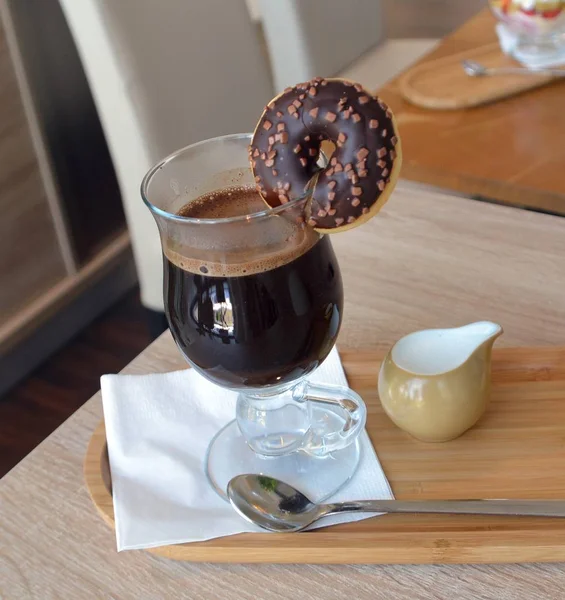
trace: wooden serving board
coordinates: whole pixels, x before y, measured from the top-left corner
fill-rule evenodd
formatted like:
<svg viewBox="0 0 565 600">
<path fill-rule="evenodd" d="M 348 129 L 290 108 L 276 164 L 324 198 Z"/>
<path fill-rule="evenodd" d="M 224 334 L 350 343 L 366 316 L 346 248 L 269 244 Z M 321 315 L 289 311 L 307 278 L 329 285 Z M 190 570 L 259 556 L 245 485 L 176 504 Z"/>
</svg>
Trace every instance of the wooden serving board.
<svg viewBox="0 0 565 600">
<path fill-rule="evenodd" d="M 539 87 L 553 81 L 556 77 L 537 75 L 503 75 L 479 77 L 470 77 L 463 70 L 461 61 L 465 59 L 474 60 L 488 67 L 522 66 L 503 53 L 498 43 L 481 46 L 471 51 L 466 51 L 424 63 L 408 70 L 398 81 L 402 95 L 411 103 L 425 108 L 439 110 L 450 110 L 474 107 L 505 98 Z"/>
<path fill-rule="evenodd" d="M 523 348 L 519 349 L 495 349 L 493 356 L 493 386 L 491 403 L 486 414 L 476 426 L 458 439 L 444 444 L 426 444 L 415 440 L 394 426 L 383 411 L 377 397 L 376 384 L 381 355 L 376 353 L 342 352 L 341 356 L 351 387 L 361 394 L 368 406 L 368 431 L 397 499 L 443 499 L 496 498 L 565 499 L 565 348 Z M 199 543 L 183 544 L 152 549 L 152 553 L 179 560 L 210 562 L 261 563 L 372 563 L 389 564 L 412 563 L 492 563 L 565 561 L 565 519 L 517 517 L 437 515 L 386 515 L 362 521 L 296 534 L 242 534 Z M 86 483 L 94 503 L 105 520 L 113 526 L 111 483 L 104 429 L 102 423 L 92 436 L 84 464 Z"/>
</svg>

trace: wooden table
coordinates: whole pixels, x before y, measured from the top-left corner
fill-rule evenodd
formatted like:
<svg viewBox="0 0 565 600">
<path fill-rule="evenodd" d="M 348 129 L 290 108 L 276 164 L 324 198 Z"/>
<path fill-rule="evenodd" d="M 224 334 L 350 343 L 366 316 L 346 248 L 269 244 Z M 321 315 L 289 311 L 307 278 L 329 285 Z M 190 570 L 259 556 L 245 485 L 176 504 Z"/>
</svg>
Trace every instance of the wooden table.
<svg viewBox="0 0 565 600">
<path fill-rule="evenodd" d="M 565 177 L 563 171 L 565 160 L 565 81 L 559 81 L 506 100 L 473 109 L 450 111 L 435 111 L 413 106 L 401 97 L 397 77 L 378 92 L 391 106 L 395 112 L 402 137 L 404 154 L 403 178 L 519 206 L 524 206 L 565 215 Z M 485 9 L 450 36 L 446 38 L 429 54 L 416 65 L 470 50 L 496 41 L 493 15 Z"/>
<path fill-rule="evenodd" d="M 3 600 L 48 599 L 132 599 L 183 598 L 216 599 L 294 598 L 336 600 L 347 596 L 360 599 L 445 599 L 474 600 L 478 598 L 515 599 L 562 599 L 565 586 L 565 570 L 562 565 L 432 566 L 392 566 L 224 565 L 177 563 L 139 551 L 116 553 L 114 533 L 105 525 L 91 504 L 82 479 L 82 459 L 90 436 L 103 415 L 98 394 L 0 481 L 0 596 Z M 416 190 L 403 184 L 379 217 L 360 228 L 333 238 L 345 278 L 346 314 L 340 347 L 386 347 L 403 334 L 418 328 L 455 325 L 486 318 L 501 322 L 507 331 L 499 343 L 506 345 L 565 344 L 565 219 Z M 167 333 L 124 369 L 129 373 L 159 372 L 183 367 L 183 362 Z"/>
</svg>

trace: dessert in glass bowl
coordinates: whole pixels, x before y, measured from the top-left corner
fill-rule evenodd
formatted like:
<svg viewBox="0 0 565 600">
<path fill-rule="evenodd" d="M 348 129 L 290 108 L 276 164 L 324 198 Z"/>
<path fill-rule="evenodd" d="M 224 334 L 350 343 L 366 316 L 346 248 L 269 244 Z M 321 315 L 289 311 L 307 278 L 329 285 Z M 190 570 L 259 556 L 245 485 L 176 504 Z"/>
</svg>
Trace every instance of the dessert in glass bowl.
<svg viewBox="0 0 565 600">
<path fill-rule="evenodd" d="M 497 18 L 512 32 L 518 35 L 518 41 L 514 54 L 519 60 L 546 59 L 565 57 L 565 0 L 490 0 L 491 9 Z"/>
</svg>

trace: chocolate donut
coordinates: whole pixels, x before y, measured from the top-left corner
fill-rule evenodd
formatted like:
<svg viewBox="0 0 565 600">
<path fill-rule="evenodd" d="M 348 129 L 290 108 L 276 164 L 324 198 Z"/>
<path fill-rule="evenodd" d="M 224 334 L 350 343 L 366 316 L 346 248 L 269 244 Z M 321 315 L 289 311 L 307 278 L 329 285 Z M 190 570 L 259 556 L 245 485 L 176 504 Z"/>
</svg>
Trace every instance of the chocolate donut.
<svg viewBox="0 0 565 600">
<path fill-rule="evenodd" d="M 319 175 L 313 191 L 308 213 L 308 223 L 322 233 L 331 233 L 360 225 L 376 214 L 385 203 L 396 183 L 402 160 L 400 140 L 392 112 L 380 99 L 374 97 L 360 85 L 346 80 L 317 78 L 287 89 L 267 105 L 256 127 L 249 150 L 251 164 L 258 191 L 269 206 L 276 207 L 302 195 L 315 174 Z M 320 146 L 324 139 L 334 143 L 335 150 L 326 167 L 319 167 Z"/>
</svg>

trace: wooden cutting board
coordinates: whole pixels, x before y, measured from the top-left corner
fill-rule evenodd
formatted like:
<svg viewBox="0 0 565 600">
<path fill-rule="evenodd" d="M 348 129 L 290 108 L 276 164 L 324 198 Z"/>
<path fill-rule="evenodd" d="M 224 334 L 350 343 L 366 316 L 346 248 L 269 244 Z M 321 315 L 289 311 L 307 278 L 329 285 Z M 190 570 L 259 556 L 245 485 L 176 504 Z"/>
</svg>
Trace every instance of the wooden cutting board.
<svg viewBox="0 0 565 600">
<path fill-rule="evenodd" d="M 555 77 L 540 75 L 503 75 L 480 77 L 470 77 L 463 70 L 461 60 L 471 59 L 487 67 L 520 67 L 520 64 L 504 54 L 497 42 L 431 61 L 427 61 L 408 70 L 398 81 L 401 92 L 405 99 L 414 104 L 425 108 L 439 110 L 450 110 L 474 107 L 505 98 L 530 90 L 553 81 Z"/>
<path fill-rule="evenodd" d="M 381 355 L 373 353 L 342 352 L 342 359 L 350 385 L 361 394 L 368 406 L 368 431 L 396 497 L 400 499 L 485 498 L 565 499 L 565 348 L 523 348 L 519 349 L 495 349 L 493 356 L 493 387 L 491 403 L 486 414 L 474 428 L 456 440 L 442 444 L 426 444 L 415 440 L 394 426 L 383 411 L 377 397 L 376 384 Z M 372 563 L 389 564 L 412 563 L 492 563 L 565 561 L 565 519 L 439 515 L 386 515 L 359 522 L 340 525 L 300 534 L 243 534 L 204 542 L 155 548 L 149 551 L 173 559 L 203 562 L 268 563 Z M 92 437 L 84 463 L 86 483 L 94 503 L 105 520 L 113 526 L 113 506 L 104 428 L 102 423 Z"/>
</svg>

